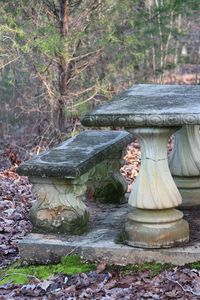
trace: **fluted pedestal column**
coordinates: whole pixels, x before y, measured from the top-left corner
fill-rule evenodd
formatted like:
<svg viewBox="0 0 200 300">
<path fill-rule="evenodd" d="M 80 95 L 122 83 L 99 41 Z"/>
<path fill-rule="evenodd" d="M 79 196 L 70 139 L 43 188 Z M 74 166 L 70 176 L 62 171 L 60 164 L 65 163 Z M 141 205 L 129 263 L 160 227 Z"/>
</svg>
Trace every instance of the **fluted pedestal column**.
<svg viewBox="0 0 200 300">
<path fill-rule="evenodd" d="M 131 246 L 147 248 L 163 248 L 170 247 L 188 241 L 189 235 L 188 223 L 183 218 L 183 213 L 175 209 L 182 201 L 180 194 L 169 171 L 167 156 L 167 142 L 169 138 L 177 128 L 154 128 L 151 127 L 147 128 L 128 129 L 131 133 L 135 135 L 140 142 L 142 155 L 142 160 L 140 172 L 133 187 L 129 200 L 129 204 L 132 209 L 128 216 L 125 226 L 125 242 Z"/>
<path fill-rule="evenodd" d="M 181 130 L 176 133 L 175 137 L 175 141 L 173 149 L 169 157 L 169 165 L 171 173 L 182 196 L 183 200 L 181 206 L 193 206 L 200 205 L 200 140 L 199 125 L 184 125 Z"/>
</svg>

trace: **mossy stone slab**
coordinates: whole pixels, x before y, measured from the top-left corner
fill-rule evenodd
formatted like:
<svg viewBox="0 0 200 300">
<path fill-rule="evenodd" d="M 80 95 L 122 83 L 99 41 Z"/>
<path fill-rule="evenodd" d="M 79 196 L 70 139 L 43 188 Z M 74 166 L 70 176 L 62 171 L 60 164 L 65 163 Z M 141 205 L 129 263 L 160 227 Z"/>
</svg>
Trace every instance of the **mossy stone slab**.
<svg viewBox="0 0 200 300">
<path fill-rule="evenodd" d="M 20 165 L 17 169 L 17 173 L 21 175 L 29 176 L 52 177 L 66 178 L 73 179 L 78 177 L 85 173 L 95 165 L 103 161 L 110 156 L 121 150 L 132 141 L 132 135 L 124 131 L 105 131 L 89 130 L 83 132 L 54 148 L 47 151 Z"/>
</svg>

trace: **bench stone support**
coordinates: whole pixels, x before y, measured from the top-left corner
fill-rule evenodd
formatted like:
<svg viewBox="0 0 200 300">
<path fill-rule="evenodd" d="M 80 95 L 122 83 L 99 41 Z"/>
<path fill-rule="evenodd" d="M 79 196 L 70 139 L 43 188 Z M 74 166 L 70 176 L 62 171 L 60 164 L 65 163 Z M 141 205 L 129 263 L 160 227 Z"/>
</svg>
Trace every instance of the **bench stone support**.
<svg viewBox="0 0 200 300">
<path fill-rule="evenodd" d="M 18 174 L 28 176 L 30 181 L 33 185 L 33 192 L 37 200 L 31 211 L 31 219 L 35 231 L 40 232 L 72 234 L 81 234 L 87 231 L 89 215 L 84 202 L 89 192 L 91 197 L 106 203 L 120 203 L 124 201 L 124 195 L 127 190 L 127 185 L 120 171 L 123 153 L 123 149 L 132 141 L 132 137 L 128 132 L 122 131 L 110 131 L 87 130 L 53 148 L 46 151 L 28 161 L 20 165 L 17 169 Z"/>
<path fill-rule="evenodd" d="M 84 200 L 87 187 L 86 183 L 88 179 L 88 174 L 84 174 L 77 179 L 72 180 L 66 179 L 51 178 L 31 177 L 29 179 L 32 184 L 32 191 L 36 198 L 36 202 L 33 206 L 30 212 L 31 221 L 35 232 L 44 232 L 48 233 L 51 232 L 60 233 L 81 234 L 88 230 L 87 228 L 89 217 L 86 207 L 82 200 Z"/>
<path fill-rule="evenodd" d="M 184 125 L 182 129 L 175 134 L 175 140 L 173 149 L 169 156 L 169 164 L 170 170 L 183 199 L 183 202 L 181 206 L 193 206 L 200 205 L 200 140 L 199 125 Z"/>
<path fill-rule="evenodd" d="M 123 163 L 122 157 L 124 156 L 124 151 L 120 151 L 113 156 L 92 168 L 89 173 L 88 192 L 92 194 L 93 199 L 101 202 L 108 203 L 116 203 L 120 204 L 125 202 L 125 194 L 127 191 L 128 186 L 126 181 L 120 172 L 120 169 Z"/>
<path fill-rule="evenodd" d="M 169 138 L 177 128 L 170 127 L 158 128 L 148 127 L 150 128 L 144 128 L 128 129 L 131 133 L 135 135 L 140 142 L 142 155 L 141 162 L 141 169 L 129 198 L 129 203 L 133 210 L 128 215 L 124 230 L 126 243 L 131 246 L 147 248 L 163 248 L 170 247 L 188 241 L 189 233 L 188 223 L 182 219 L 183 213 L 175 209 L 182 201 L 180 194 L 169 171 L 167 156 L 167 143 Z"/>
</svg>

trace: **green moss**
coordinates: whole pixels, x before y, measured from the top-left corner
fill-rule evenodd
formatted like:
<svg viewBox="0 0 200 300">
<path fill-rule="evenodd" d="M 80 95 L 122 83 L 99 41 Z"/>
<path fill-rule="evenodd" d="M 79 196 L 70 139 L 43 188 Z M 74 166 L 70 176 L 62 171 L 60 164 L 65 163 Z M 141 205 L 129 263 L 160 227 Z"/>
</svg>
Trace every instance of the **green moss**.
<svg viewBox="0 0 200 300">
<path fill-rule="evenodd" d="M 163 271 L 173 267 L 173 265 L 169 264 L 154 263 L 150 263 L 146 262 L 142 264 L 132 264 L 125 266 L 115 266 L 111 268 L 114 268 L 116 272 L 116 268 L 118 269 L 117 271 L 121 273 L 122 276 L 125 276 L 134 274 L 138 272 L 149 271 L 150 271 L 151 276 L 155 276 Z"/>
<path fill-rule="evenodd" d="M 198 261 L 193 263 L 192 263 L 188 265 L 189 267 L 195 269 L 200 270 L 200 261 Z"/>
<path fill-rule="evenodd" d="M 98 187 L 96 187 L 95 191 L 93 196 L 94 200 L 98 200 L 99 202 L 106 203 L 120 204 L 125 202 L 124 199 L 124 193 L 122 184 L 119 182 L 113 182 L 115 181 L 111 182 L 106 185 Z"/>
<path fill-rule="evenodd" d="M 70 221 L 66 218 L 62 221 L 60 226 L 56 227 L 51 224 L 52 222 L 49 223 L 43 220 L 39 220 L 36 218 L 34 213 L 30 215 L 31 221 L 34 227 L 33 226 L 33 231 L 37 233 L 49 233 L 64 234 L 68 234 L 81 235 L 87 232 L 88 230 L 89 216 L 89 212 L 84 212 L 86 213 L 82 216 L 78 217 L 75 219 Z"/>
<path fill-rule="evenodd" d="M 87 232 L 89 228 L 88 229 L 89 219 L 89 213 L 87 212 L 85 212 L 84 216 L 78 217 L 77 219 L 72 221 L 70 225 L 70 232 L 74 234 L 81 235 Z M 66 226 L 65 227 L 66 229 Z"/>
<path fill-rule="evenodd" d="M 11 281 L 16 284 L 27 284 L 32 277 L 35 277 L 42 280 L 46 279 L 55 274 L 61 273 L 71 275 L 82 272 L 88 272 L 96 268 L 94 264 L 85 263 L 81 262 L 80 256 L 75 255 L 71 256 L 67 256 L 62 258 L 60 263 L 56 264 L 42 265 L 33 265 L 25 267 L 21 267 L 15 264 L 8 268 L 0 271 L 0 284 L 4 284 Z"/>
<path fill-rule="evenodd" d="M 127 240 L 125 229 L 123 224 L 122 227 L 122 228 L 115 242 L 118 244 L 125 244 L 126 238 Z"/>
</svg>

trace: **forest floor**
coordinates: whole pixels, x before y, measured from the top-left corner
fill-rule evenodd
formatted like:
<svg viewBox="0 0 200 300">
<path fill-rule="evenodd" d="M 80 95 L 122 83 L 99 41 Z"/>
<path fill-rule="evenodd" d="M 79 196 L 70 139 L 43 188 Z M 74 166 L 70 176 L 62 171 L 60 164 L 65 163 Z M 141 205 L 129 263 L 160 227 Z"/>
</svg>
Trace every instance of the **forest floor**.
<svg viewBox="0 0 200 300">
<path fill-rule="evenodd" d="M 64 272 L 54 273 L 48 278 L 42 279 L 36 274 L 28 277 L 28 281 L 24 284 L 20 284 L 10 280 L 6 283 L 0 284 L 0 300 L 25 299 L 27 300 L 32 299 L 52 300 L 57 299 L 78 299 L 107 300 L 134 299 L 138 300 L 147 299 L 180 299 L 185 300 L 196 299 L 200 299 L 200 263 L 196 263 L 182 267 L 163 265 L 155 263 L 123 267 L 117 266 L 107 266 L 101 262 L 97 262 L 95 267 L 88 272 L 82 271 L 73 275 Z M 16 144 L 9 146 L 10 139 L 4 136 L 4 144 L 8 144 L 0 154 L 0 282 L 6 278 L 5 272 L 9 272 L 13 265 L 17 264 L 20 260 L 17 243 L 21 239 L 32 229 L 28 214 L 34 200 L 31 193 L 31 187 L 26 177 L 20 177 L 16 172 L 16 166 L 22 161 L 31 157 L 33 154 L 41 152 L 54 144 L 54 138 L 45 144 L 43 139 L 39 142 L 36 135 L 26 130 L 26 135 L 19 133 L 19 137 L 12 137 L 13 141 L 23 137 L 18 146 Z M 135 140 L 127 149 L 124 166 L 121 170 L 129 185 L 128 190 L 130 192 L 132 183 L 138 174 L 140 166 L 140 149 L 138 144 Z M 184 70 L 179 70 L 171 74 L 165 74 L 164 83 L 192 84 L 197 83 L 197 72 L 199 75 L 199 70 L 194 71 L 189 64 Z M 198 217 L 200 209 L 190 212 L 184 211 L 185 217 L 188 221 L 190 225 L 191 243 L 200 239 L 199 224 L 200 222 Z M 69 132 L 76 130 L 76 127 L 69 125 Z M 30 145 L 27 146 L 28 136 L 31 136 Z M 32 148 L 33 140 L 36 146 Z M 23 145 L 26 145 L 26 149 L 31 149 L 28 152 Z M 171 148 L 171 143 L 169 143 L 169 151 Z M 56 140 L 58 143 L 58 136 Z"/>
<path fill-rule="evenodd" d="M 145 264 L 142 266 L 130 266 L 126 267 L 112 266 L 107 266 L 101 262 L 97 262 L 95 269 L 88 272 L 82 272 L 74 275 L 62 274 L 64 273 L 53 274 L 47 279 L 42 279 L 35 276 L 31 276 L 26 284 L 13 283 L 12 281 L 0 285 L 0 299 L 78 299 L 100 299 L 105 300 L 118 299 L 200 299 L 200 264 L 195 264 L 181 267 L 156 264 Z M 3 270 L 9 270 L 9 266 L 18 261 L 19 257 L 17 243 L 25 234 L 31 231 L 31 225 L 28 215 L 29 210 L 34 200 L 31 193 L 31 187 L 26 177 L 21 177 L 15 173 L 17 163 L 21 161 L 20 156 L 15 150 L 7 149 L 2 155 L 0 159 L 2 166 L 0 173 L 0 268 Z M 125 159 L 125 164 L 121 171 L 128 181 L 130 192 L 132 182 L 138 174 L 140 163 L 140 150 L 136 141 L 128 147 Z M 195 236 L 197 240 L 200 234 L 195 230 L 193 231 L 198 233 Z"/>
</svg>

